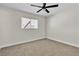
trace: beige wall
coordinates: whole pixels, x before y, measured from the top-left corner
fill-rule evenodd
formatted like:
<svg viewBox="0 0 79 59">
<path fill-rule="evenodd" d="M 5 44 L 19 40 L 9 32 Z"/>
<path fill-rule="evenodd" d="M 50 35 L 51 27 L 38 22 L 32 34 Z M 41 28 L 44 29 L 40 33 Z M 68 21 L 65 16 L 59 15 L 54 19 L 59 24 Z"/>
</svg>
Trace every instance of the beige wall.
<svg viewBox="0 0 79 59">
<path fill-rule="evenodd" d="M 29 13 L 21 12 L 23 11 L 14 10 L 9 8 L 3 7 L 0 6 L 0 47 L 2 47 L 11 45 L 20 43 L 34 40 L 44 38 L 45 34 L 45 30 L 44 32 L 45 28 L 44 29 L 45 26 L 45 21 L 43 17 L 35 15 Z M 21 29 L 21 17 L 27 17 L 31 18 L 38 19 L 39 23 L 39 29 L 37 30 L 25 30 Z"/>
<path fill-rule="evenodd" d="M 62 42 L 66 42 L 66 43 L 74 45 L 79 47 L 79 7 L 73 7 L 75 8 L 64 9 L 60 12 L 56 14 L 53 16 L 48 17 L 47 22 L 47 37 L 53 39 L 53 37 L 55 41 L 56 40 Z"/>
</svg>

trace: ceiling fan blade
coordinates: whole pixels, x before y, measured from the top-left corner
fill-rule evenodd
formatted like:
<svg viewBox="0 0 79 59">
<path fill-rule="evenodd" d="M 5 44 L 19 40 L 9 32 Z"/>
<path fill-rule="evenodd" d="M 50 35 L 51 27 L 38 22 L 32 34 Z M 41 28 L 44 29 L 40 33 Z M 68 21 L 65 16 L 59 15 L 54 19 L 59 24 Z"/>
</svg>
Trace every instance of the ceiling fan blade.
<svg viewBox="0 0 79 59">
<path fill-rule="evenodd" d="M 46 9 L 44 10 L 48 13 L 50 12 Z"/>
<path fill-rule="evenodd" d="M 37 13 L 41 11 L 43 9 L 41 9 L 37 11 Z"/>
<path fill-rule="evenodd" d="M 33 5 L 31 3 L 31 6 L 42 8 L 41 6 Z"/>
<path fill-rule="evenodd" d="M 58 4 L 54 5 L 46 6 L 46 8 L 57 7 L 58 7 Z"/>
</svg>

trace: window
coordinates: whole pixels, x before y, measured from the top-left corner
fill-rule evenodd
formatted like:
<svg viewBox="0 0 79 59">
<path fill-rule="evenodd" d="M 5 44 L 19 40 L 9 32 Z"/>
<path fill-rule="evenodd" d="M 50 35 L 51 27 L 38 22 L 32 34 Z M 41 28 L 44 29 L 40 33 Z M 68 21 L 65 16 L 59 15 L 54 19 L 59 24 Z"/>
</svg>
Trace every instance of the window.
<svg viewBox="0 0 79 59">
<path fill-rule="evenodd" d="M 31 19 L 22 17 L 21 20 L 21 28 L 24 29 L 38 29 L 38 20 L 34 19 Z"/>
</svg>

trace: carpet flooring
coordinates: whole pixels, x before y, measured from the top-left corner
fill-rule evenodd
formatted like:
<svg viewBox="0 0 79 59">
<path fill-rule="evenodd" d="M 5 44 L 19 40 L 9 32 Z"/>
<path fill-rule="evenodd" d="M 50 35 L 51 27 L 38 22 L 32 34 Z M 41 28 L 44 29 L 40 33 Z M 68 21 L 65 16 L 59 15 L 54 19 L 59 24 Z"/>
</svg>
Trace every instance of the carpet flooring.
<svg viewBox="0 0 79 59">
<path fill-rule="evenodd" d="M 79 56 L 79 48 L 78 48 L 68 45 L 55 41 L 47 39 L 41 39 L 39 40 L 38 40 L 30 42 L 17 45 L 3 48 L 0 50 L 0 56 Z"/>
</svg>

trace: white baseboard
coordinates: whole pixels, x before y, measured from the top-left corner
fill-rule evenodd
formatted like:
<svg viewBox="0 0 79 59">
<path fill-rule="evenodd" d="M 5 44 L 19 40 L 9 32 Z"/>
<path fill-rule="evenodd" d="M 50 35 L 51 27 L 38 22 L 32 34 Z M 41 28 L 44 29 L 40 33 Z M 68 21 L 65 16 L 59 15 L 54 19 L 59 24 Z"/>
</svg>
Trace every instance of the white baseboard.
<svg viewBox="0 0 79 59">
<path fill-rule="evenodd" d="M 29 42 L 41 39 L 45 38 L 46 37 L 42 37 L 40 38 L 32 39 L 25 41 L 18 42 L 10 44 L 5 44 L 7 45 L 0 46 L 0 49 L 7 47 L 16 45 Z"/>
<path fill-rule="evenodd" d="M 79 48 L 79 45 L 74 44 L 64 41 L 57 39 L 51 37 L 47 37 L 48 39 L 56 41 L 62 43 L 75 47 Z"/>
<path fill-rule="evenodd" d="M 3 48 L 16 45 L 29 42 L 41 39 L 45 38 L 56 41 L 69 45 L 79 48 L 79 45 L 74 44 L 67 42 L 63 41 L 50 37 L 40 37 L 42 38 L 38 38 L 26 41 L 18 42 L 14 43 L 1 46 L 0 45 L 0 49 Z"/>
</svg>

